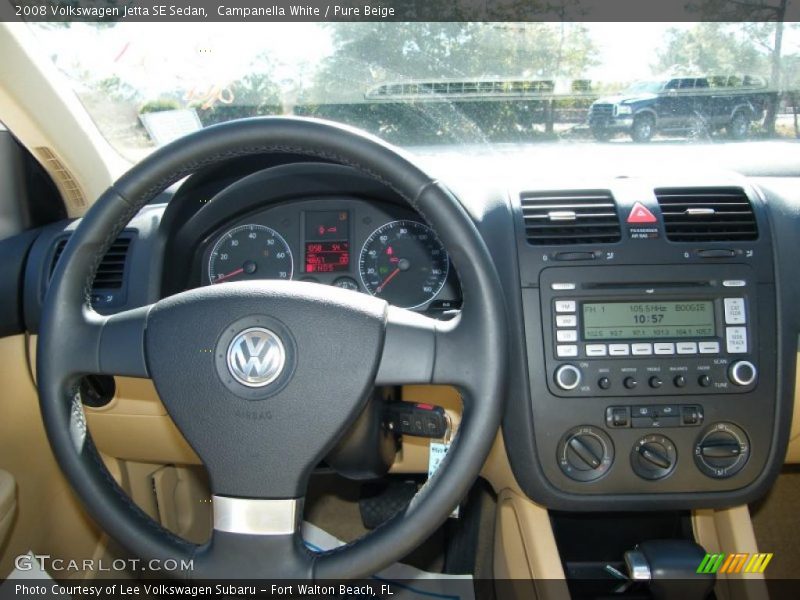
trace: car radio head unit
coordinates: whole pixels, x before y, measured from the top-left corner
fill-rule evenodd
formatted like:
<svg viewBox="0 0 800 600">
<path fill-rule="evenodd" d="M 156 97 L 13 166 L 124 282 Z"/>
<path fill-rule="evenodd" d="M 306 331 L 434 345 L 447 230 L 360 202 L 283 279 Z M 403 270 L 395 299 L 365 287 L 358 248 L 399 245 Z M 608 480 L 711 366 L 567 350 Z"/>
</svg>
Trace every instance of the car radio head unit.
<svg viewBox="0 0 800 600">
<path fill-rule="evenodd" d="M 757 383 L 757 364 L 753 334 L 755 288 L 748 266 L 727 265 L 718 272 L 720 278 L 687 278 L 685 269 L 661 266 L 656 274 L 634 267 L 610 267 L 599 269 L 554 268 L 543 271 L 540 288 L 543 323 L 545 327 L 545 354 L 548 367 L 548 387 L 558 396 L 637 396 L 739 393 L 752 389 Z"/>
</svg>

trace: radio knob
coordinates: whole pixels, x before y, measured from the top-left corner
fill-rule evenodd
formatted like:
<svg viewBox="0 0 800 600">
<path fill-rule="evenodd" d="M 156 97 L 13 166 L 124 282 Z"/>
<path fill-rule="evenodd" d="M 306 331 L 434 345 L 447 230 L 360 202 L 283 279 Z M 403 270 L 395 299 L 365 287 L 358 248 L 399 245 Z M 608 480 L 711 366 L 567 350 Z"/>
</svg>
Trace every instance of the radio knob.
<svg viewBox="0 0 800 600">
<path fill-rule="evenodd" d="M 730 366 L 729 373 L 729 377 L 734 384 L 741 386 L 747 386 L 753 383 L 757 376 L 757 369 L 750 361 L 737 361 Z"/>
<path fill-rule="evenodd" d="M 569 364 L 559 366 L 555 373 L 555 382 L 561 389 L 569 391 L 575 389 L 580 385 L 582 377 L 581 371 L 576 366 Z"/>
</svg>

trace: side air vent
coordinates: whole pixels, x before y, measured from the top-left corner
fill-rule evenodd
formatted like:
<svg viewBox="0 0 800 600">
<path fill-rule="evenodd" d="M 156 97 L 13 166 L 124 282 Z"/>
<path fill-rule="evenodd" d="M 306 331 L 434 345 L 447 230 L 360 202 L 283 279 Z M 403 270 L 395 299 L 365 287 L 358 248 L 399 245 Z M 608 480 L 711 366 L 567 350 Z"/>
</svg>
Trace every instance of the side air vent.
<svg viewBox="0 0 800 600">
<path fill-rule="evenodd" d="M 576 191 L 527 192 L 521 193 L 521 199 L 527 242 L 536 245 L 600 244 L 617 242 L 621 240 L 620 226 L 615 202 L 610 192 L 606 190 L 580 190 Z"/>
<path fill-rule="evenodd" d="M 126 236 L 117 238 L 100 263 L 93 285 L 93 290 L 119 290 L 123 288 L 126 263 L 132 237 Z M 51 276 L 61 256 L 69 238 L 63 238 L 57 242 L 50 268 L 50 276 Z"/>
<path fill-rule="evenodd" d="M 656 188 L 655 193 L 663 216 L 667 238 L 671 241 L 682 242 L 733 241 L 755 240 L 758 236 L 757 224 L 750 200 L 741 188 L 729 187 L 717 188 Z"/>
</svg>

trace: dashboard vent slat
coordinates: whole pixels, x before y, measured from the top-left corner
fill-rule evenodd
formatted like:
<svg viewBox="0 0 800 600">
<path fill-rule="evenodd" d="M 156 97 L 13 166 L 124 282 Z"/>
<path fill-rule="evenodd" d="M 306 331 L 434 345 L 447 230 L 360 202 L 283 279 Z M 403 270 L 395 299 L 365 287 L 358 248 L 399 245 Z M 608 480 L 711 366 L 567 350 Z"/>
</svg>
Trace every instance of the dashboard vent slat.
<svg viewBox="0 0 800 600">
<path fill-rule="evenodd" d="M 663 218 L 667 237 L 670 241 L 681 242 L 726 241 L 745 241 L 758 239 L 757 221 L 750 201 L 742 188 L 656 188 L 655 193 Z"/>
<path fill-rule="evenodd" d="M 131 241 L 131 237 L 121 237 L 114 241 L 111 247 L 103 258 L 98 268 L 93 285 L 93 290 L 115 290 L 123 287 L 128 253 Z M 50 276 L 51 276 L 65 248 L 69 238 L 63 238 L 57 242 L 50 268 Z"/>
<path fill-rule="evenodd" d="M 551 245 L 609 243 L 618 242 L 621 238 L 620 226 L 615 201 L 609 190 L 571 190 L 563 191 L 524 192 L 520 195 L 527 242 L 534 245 Z"/>
</svg>

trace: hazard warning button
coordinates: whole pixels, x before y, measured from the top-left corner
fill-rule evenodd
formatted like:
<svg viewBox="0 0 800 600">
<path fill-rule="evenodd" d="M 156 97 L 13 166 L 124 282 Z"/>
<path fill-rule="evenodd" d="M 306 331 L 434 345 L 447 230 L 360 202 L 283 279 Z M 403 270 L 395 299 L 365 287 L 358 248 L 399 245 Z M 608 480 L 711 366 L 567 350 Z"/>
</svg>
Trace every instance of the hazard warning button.
<svg viewBox="0 0 800 600">
<path fill-rule="evenodd" d="M 651 211 L 640 202 L 636 202 L 633 207 L 627 219 L 627 223 L 632 224 L 655 223 L 657 219 Z"/>
</svg>

